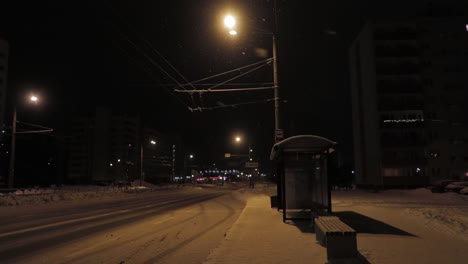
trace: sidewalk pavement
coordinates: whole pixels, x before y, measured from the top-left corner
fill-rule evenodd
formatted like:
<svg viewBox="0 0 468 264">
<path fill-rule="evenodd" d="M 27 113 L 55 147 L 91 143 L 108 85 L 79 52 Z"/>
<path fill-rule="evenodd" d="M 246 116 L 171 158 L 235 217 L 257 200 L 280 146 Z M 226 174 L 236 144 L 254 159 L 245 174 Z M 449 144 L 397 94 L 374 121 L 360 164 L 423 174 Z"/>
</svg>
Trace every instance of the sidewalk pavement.
<svg viewBox="0 0 468 264">
<path fill-rule="evenodd" d="M 292 263 L 296 264 L 305 263 L 326 263 L 326 249 L 318 244 L 315 238 L 315 234 L 310 232 L 303 232 L 294 224 L 282 222 L 282 214 L 270 206 L 270 197 L 263 194 L 258 194 L 248 199 L 246 206 L 236 222 L 227 234 L 225 238 L 217 248 L 210 254 L 205 262 L 207 264 L 229 264 L 233 263 L 238 264 L 263 263 Z M 303 221 L 301 225 L 306 225 L 311 224 Z"/>
</svg>

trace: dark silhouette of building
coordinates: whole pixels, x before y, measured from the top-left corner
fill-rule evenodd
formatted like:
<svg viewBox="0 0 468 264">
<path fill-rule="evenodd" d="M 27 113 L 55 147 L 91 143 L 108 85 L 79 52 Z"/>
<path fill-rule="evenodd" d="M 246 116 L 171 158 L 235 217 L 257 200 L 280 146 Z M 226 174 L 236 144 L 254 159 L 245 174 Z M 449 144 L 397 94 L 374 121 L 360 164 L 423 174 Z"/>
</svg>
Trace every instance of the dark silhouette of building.
<svg viewBox="0 0 468 264">
<path fill-rule="evenodd" d="M 468 95 L 468 32 L 466 17 L 426 17 L 394 21 L 375 21 L 367 23 L 363 28 L 349 50 L 350 54 L 354 149 L 356 180 L 358 185 L 411 186 L 421 186 L 438 179 L 462 179 L 468 175 L 468 110 L 466 102 Z"/>
<path fill-rule="evenodd" d="M 103 184 L 128 182 L 140 179 L 155 182 L 161 182 L 170 181 L 178 171 L 176 149 L 181 147 L 180 140 L 165 136 L 153 129 L 144 127 L 139 117 L 113 114 L 110 109 L 98 108 L 94 116 L 77 118 L 72 121 L 68 151 L 68 166 L 66 179 L 68 183 L 94 183 Z"/>
</svg>

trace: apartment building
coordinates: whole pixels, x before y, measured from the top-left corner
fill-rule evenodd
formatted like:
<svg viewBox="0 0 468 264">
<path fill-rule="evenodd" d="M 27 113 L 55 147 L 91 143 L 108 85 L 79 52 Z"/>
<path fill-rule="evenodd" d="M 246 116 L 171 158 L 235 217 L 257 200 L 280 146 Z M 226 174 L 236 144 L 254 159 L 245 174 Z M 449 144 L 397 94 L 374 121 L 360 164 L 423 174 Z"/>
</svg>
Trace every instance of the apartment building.
<svg viewBox="0 0 468 264">
<path fill-rule="evenodd" d="M 468 38 L 467 19 L 463 17 L 447 18 L 443 17 L 431 18 L 422 18 L 393 21 L 376 21 L 367 23 L 349 49 L 350 63 L 354 149 L 356 180 L 358 185 L 397 186 L 420 186 L 439 179 L 463 179 L 468 176 L 468 109 L 465 101 L 468 96 Z"/>
</svg>

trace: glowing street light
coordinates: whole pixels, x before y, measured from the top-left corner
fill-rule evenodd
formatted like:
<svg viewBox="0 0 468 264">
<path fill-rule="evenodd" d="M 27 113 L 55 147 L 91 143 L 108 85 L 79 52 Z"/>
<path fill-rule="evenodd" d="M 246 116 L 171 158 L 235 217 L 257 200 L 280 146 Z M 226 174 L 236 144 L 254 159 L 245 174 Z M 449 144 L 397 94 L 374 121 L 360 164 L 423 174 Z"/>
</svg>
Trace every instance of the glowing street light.
<svg viewBox="0 0 468 264">
<path fill-rule="evenodd" d="M 227 28 L 231 29 L 235 26 L 236 22 L 236 20 L 232 15 L 229 15 L 225 16 L 224 20 L 224 24 Z"/>
<path fill-rule="evenodd" d="M 16 123 L 18 122 L 17 119 L 17 113 L 16 106 L 14 103 L 13 111 L 12 126 L 11 147 L 10 164 L 9 169 L 8 184 L 8 188 L 14 188 L 15 163 L 16 141 L 16 135 L 19 134 L 40 133 L 44 133 L 53 131 L 53 129 L 41 126 L 33 125 L 33 126 L 41 128 L 41 129 L 26 131 L 17 132 Z M 33 95 L 29 97 L 29 101 L 33 103 L 37 103 L 39 100 L 38 96 Z"/>
<path fill-rule="evenodd" d="M 241 139 L 238 135 L 235 139 L 236 142 L 241 142 Z"/>
<path fill-rule="evenodd" d="M 192 155 L 191 153 L 189 156 L 190 159 L 193 159 L 194 157 L 193 153 Z"/>
<path fill-rule="evenodd" d="M 142 143 L 140 146 L 140 185 L 141 187 L 144 176 L 144 146 Z M 156 145 L 157 142 L 154 140 L 152 139 L 148 142 L 152 145 Z M 131 147 L 131 144 L 129 144 L 129 147 Z"/>
<path fill-rule="evenodd" d="M 279 80 L 278 76 L 277 55 L 277 41 L 275 36 L 275 32 L 268 32 L 272 38 L 272 55 L 273 73 L 274 95 L 274 104 L 275 128 L 274 135 L 275 143 L 283 139 L 284 132 L 281 128 L 280 121 L 280 107 Z M 229 33 L 232 37 L 237 35 L 237 31 L 235 30 L 236 20 L 232 15 L 227 15 L 224 19 L 224 25 L 229 29 Z M 276 22 L 276 5 L 275 3 L 274 11 L 275 17 Z"/>
</svg>

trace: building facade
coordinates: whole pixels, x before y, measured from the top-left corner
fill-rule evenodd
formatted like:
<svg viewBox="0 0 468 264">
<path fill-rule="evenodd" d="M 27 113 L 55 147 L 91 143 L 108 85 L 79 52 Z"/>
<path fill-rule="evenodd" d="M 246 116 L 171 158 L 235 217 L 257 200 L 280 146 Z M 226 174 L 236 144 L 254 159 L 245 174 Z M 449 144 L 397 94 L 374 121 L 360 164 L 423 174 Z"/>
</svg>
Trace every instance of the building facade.
<svg viewBox="0 0 468 264">
<path fill-rule="evenodd" d="M 175 155 L 176 141 L 159 133 L 155 129 L 144 128 L 138 116 L 117 115 L 105 108 L 98 108 L 94 116 L 77 118 L 71 123 L 68 151 L 67 183 L 98 183 L 102 184 L 121 183 L 142 179 L 153 182 L 164 182 L 171 181 L 173 176 L 173 158 L 175 163 L 176 159 Z"/>
<path fill-rule="evenodd" d="M 5 110 L 7 91 L 7 86 L 8 66 L 8 62 L 9 46 L 7 41 L 0 39 L 0 128 L 3 128 L 5 123 Z"/>
<path fill-rule="evenodd" d="M 350 63 L 354 151 L 356 180 L 358 185 L 375 186 L 420 186 L 439 179 L 463 179 L 468 176 L 468 108 L 464 101 L 468 96 L 468 31 L 465 18 L 441 18 L 424 18 L 393 21 L 370 22 L 365 25 L 349 49 Z"/>
</svg>

